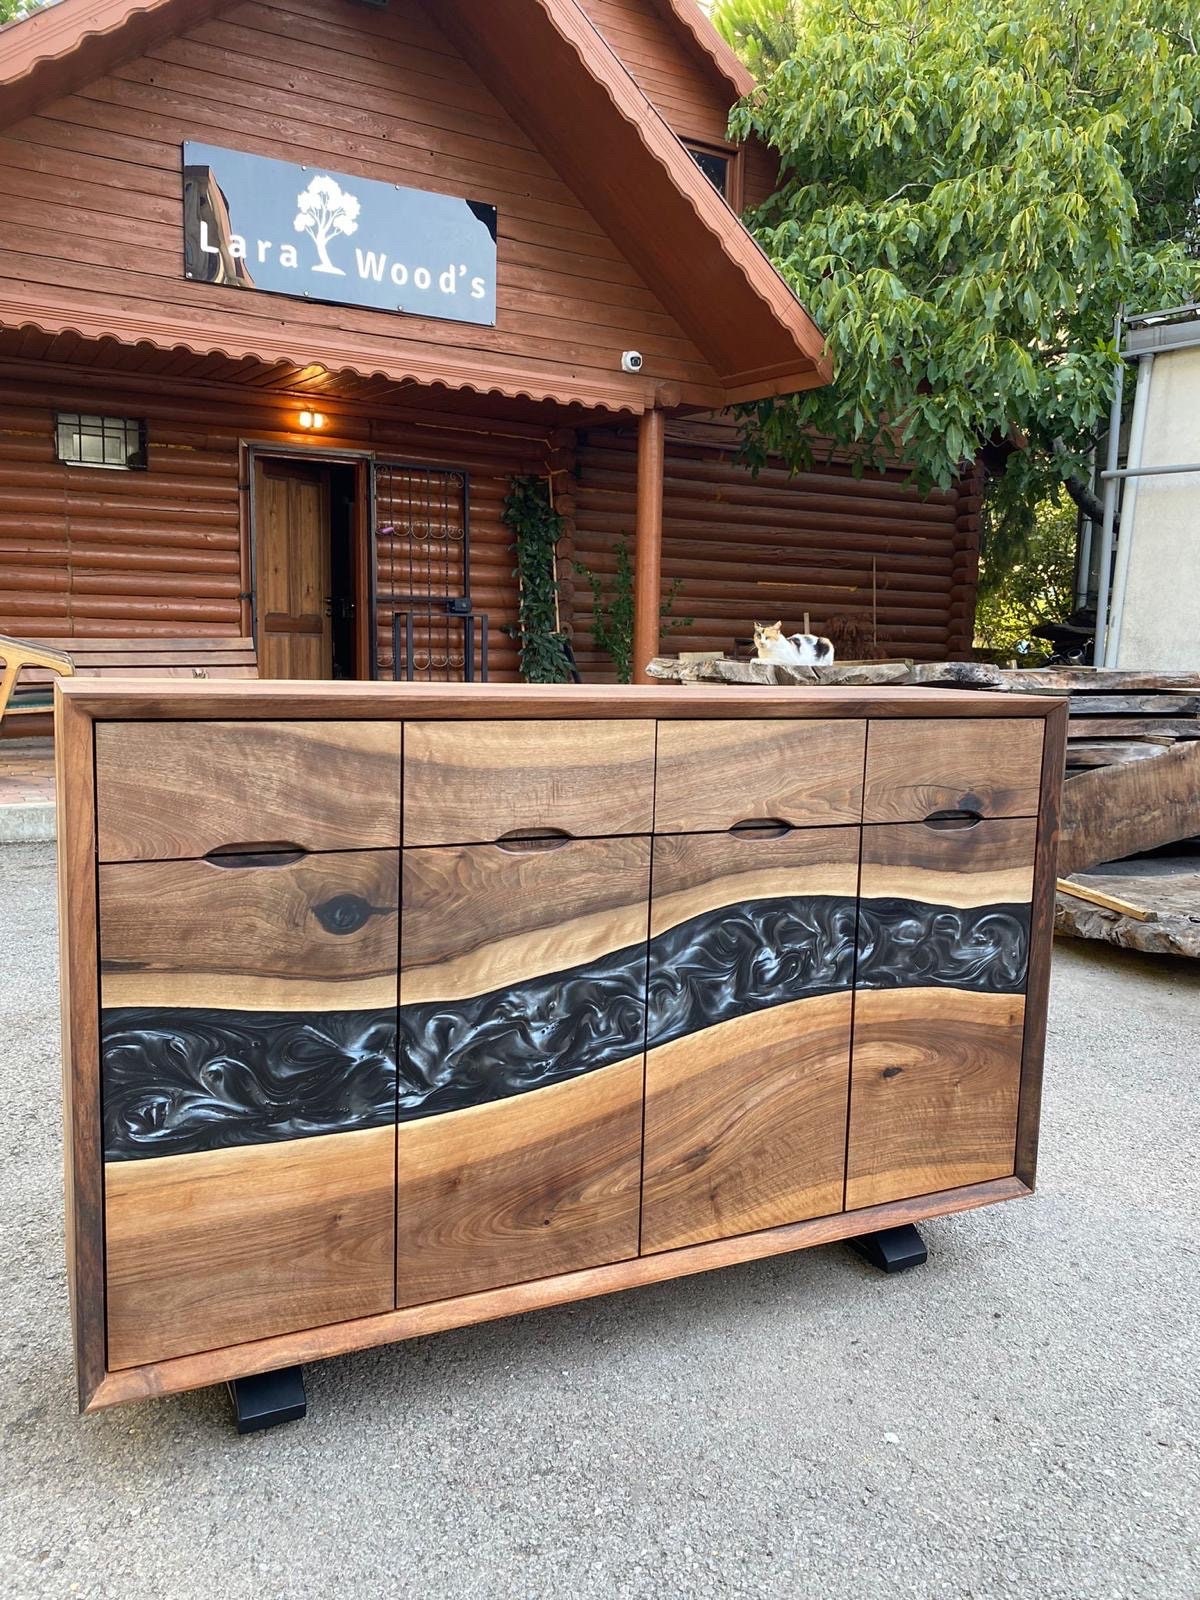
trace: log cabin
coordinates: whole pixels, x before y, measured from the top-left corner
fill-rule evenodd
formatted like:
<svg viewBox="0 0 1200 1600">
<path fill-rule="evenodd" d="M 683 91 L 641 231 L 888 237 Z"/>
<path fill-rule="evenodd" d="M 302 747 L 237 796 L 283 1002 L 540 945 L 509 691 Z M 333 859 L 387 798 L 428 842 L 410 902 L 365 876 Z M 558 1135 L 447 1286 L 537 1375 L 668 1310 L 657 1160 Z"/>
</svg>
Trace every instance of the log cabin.
<svg viewBox="0 0 1200 1600">
<path fill-rule="evenodd" d="M 977 479 L 922 500 L 898 469 L 856 480 L 842 462 L 793 477 L 776 461 L 755 477 L 739 464 L 731 406 L 829 382 L 824 338 L 738 218 L 772 191 L 776 166 L 768 149 L 728 141 L 728 110 L 753 80 L 689 0 L 75 0 L 64 0 L 0 32 L 0 632 L 44 640 L 254 639 L 263 677 L 518 678 L 514 557 L 500 510 L 514 474 L 545 478 L 561 521 L 559 615 L 586 678 L 612 672 L 591 638 L 591 593 L 579 567 L 609 578 L 620 538 L 634 550 L 636 675 L 660 646 L 660 596 L 677 590 L 671 648 L 731 650 L 758 618 L 823 629 L 842 618 L 880 650 L 931 660 L 967 653 L 971 644 L 979 510 Z"/>
</svg>

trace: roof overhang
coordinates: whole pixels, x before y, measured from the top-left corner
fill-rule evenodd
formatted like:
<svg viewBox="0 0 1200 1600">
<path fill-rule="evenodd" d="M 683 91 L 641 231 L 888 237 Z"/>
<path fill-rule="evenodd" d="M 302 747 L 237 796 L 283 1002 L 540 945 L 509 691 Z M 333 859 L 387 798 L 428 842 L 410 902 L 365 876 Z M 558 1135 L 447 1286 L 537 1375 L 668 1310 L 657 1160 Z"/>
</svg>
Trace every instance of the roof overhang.
<svg viewBox="0 0 1200 1600">
<path fill-rule="evenodd" d="M 743 225 L 718 194 L 575 0 L 439 0 L 435 17 L 469 62 L 543 151 L 700 350 L 716 376 L 717 388 L 696 400 L 713 408 L 819 386 L 832 377 L 823 336 Z M 0 30 L 0 79 L 6 123 L 13 121 L 219 10 L 229 0 L 60 0 L 59 4 Z M 463 361 L 461 374 L 449 370 L 445 351 L 425 364 L 409 348 L 383 376 L 418 383 L 438 381 L 487 392 L 636 412 L 649 404 L 673 405 L 679 398 L 641 385 L 636 399 L 627 385 L 592 385 L 596 393 L 566 395 L 560 379 L 541 383 L 535 362 L 511 362 L 503 373 Z M 196 349 L 195 335 L 167 319 L 60 290 L 53 304 L 31 306 L 0 298 L 0 323 L 157 346 Z M 215 339 L 212 348 L 234 358 L 253 356 L 267 362 L 307 359 L 284 327 L 272 348 L 244 348 L 234 339 Z M 360 350 L 322 352 L 331 370 L 359 370 Z M 684 0 L 662 0 L 685 19 Z"/>
</svg>

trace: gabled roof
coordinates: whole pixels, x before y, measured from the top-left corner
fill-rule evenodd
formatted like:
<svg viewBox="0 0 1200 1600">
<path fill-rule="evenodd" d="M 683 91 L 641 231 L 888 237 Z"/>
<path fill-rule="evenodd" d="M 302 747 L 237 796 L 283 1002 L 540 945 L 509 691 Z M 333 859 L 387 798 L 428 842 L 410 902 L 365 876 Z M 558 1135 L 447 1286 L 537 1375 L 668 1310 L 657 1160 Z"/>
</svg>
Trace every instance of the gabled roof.
<svg viewBox="0 0 1200 1600">
<path fill-rule="evenodd" d="M 432 14 L 463 55 L 539 147 L 704 354 L 721 384 L 725 404 L 821 385 L 831 377 L 823 336 L 744 227 L 729 209 L 575 0 L 439 0 Z M 60 0 L 59 4 L 0 30 L 0 78 L 6 122 L 18 120 L 49 99 L 70 93 L 125 60 L 207 18 L 229 0 Z M 655 0 L 667 6 L 711 60 L 720 64 L 715 31 L 688 0 Z M 146 330 L 142 337 L 165 348 L 166 330 Z"/>
<path fill-rule="evenodd" d="M 728 85 L 734 98 L 742 98 L 754 89 L 756 80 L 694 0 L 651 0 L 657 10 L 686 35 L 695 52 L 703 57 Z"/>
</svg>

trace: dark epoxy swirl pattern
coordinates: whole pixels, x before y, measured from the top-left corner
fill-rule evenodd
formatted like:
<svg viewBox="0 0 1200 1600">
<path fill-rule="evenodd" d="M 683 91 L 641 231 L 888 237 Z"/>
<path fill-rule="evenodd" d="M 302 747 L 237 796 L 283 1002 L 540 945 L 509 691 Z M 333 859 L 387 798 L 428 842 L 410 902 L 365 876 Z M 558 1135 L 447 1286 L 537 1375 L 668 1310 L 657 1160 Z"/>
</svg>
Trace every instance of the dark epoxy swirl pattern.
<svg viewBox="0 0 1200 1600">
<path fill-rule="evenodd" d="M 485 1103 L 575 1077 L 752 1011 L 850 988 L 856 982 L 868 988 L 943 986 L 995 993 L 1018 993 L 1025 984 L 1029 922 L 1028 906 L 940 907 L 899 899 L 860 902 L 831 896 L 753 901 L 702 914 L 652 939 L 648 978 L 645 946 L 629 947 L 590 963 L 466 1000 L 415 1005 L 395 1011 L 262 1013 L 191 1008 L 109 1008 L 102 1015 L 102 1070 L 106 1159 L 116 1160 L 191 1152 L 376 1127 Z"/>
</svg>

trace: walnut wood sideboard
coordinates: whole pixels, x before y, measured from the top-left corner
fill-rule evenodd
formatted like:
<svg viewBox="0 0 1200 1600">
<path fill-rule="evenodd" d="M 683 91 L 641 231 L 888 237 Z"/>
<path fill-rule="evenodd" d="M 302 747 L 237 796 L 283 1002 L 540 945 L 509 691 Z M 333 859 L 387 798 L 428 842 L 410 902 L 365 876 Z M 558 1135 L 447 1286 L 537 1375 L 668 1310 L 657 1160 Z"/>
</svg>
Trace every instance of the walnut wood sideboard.
<svg viewBox="0 0 1200 1600">
<path fill-rule="evenodd" d="M 69 679 L 56 688 L 69 1256 L 80 1407 L 86 1409 L 286 1368 L 305 1361 L 882 1229 L 1029 1193 L 1034 1181 L 1066 705 L 1039 697 L 927 690 L 628 688 L 181 682 L 133 685 Z"/>
</svg>

